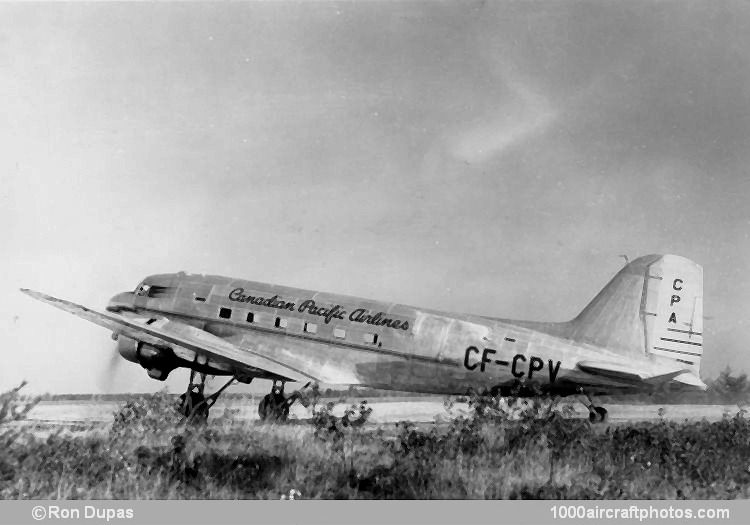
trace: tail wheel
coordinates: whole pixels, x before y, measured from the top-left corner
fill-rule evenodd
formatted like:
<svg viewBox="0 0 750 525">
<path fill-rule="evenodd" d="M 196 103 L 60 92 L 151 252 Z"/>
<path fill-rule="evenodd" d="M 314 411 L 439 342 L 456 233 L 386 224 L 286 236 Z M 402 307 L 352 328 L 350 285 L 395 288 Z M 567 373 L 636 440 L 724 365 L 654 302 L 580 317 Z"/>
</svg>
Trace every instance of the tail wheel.
<svg viewBox="0 0 750 525">
<path fill-rule="evenodd" d="M 589 419 L 591 423 L 604 422 L 607 418 L 607 411 L 604 407 L 598 406 L 594 406 L 592 411 L 590 409 L 589 415 Z"/>
</svg>

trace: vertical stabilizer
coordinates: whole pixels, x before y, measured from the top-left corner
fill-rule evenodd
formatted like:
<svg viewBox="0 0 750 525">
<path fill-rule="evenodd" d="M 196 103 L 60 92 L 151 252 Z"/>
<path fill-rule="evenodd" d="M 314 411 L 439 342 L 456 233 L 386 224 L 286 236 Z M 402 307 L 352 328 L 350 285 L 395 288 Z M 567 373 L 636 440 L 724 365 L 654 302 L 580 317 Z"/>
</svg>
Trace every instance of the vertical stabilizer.
<svg viewBox="0 0 750 525">
<path fill-rule="evenodd" d="M 646 354 L 643 319 L 641 313 L 645 279 L 649 266 L 660 259 L 660 255 L 648 255 L 634 260 L 621 269 L 573 321 L 569 323 L 569 337 L 574 340 L 610 349 L 624 355 L 642 356 Z"/>
<path fill-rule="evenodd" d="M 698 375 L 702 348 L 702 267 L 683 257 L 672 255 L 648 255 L 637 259 L 625 266 L 615 276 L 568 326 L 567 336 L 574 340 L 607 348 L 624 355 L 656 355 L 675 360 Z"/>
</svg>

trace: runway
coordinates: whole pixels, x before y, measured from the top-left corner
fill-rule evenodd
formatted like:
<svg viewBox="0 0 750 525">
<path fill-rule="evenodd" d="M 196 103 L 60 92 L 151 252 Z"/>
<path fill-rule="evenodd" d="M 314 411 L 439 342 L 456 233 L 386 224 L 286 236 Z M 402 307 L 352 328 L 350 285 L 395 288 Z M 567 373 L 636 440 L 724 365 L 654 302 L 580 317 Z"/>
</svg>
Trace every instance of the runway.
<svg viewBox="0 0 750 525">
<path fill-rule="evenodd" d="M 466 404 L 457 403 L 447 410 L 442 399 L 432 398 L 379 398 L 367 404 L 373 409 L 369 421 L 375 424 L 392 424 L 402 421 L 425 423 L 446 421 L 469 412 Z M 657 405 L 613 404 L 605 405 L 609 413 L 608 420 L 612 423 L 655 420 L 662 419 L 677 421 L 706 419 L 712 421 L 734 416 L 739 410 L 738 405 Z M 120 402 L 76 401 L 43 401 L 31 410 L 26 418 L 29 423 L 68 424 L 85 423 L 110 424 L 114 415 L 124 403 Z M 228 416 L 237 421 L 252 421 L 258 419 L 257 408 L 260 399 L 231 399 L 217 402 L 211 411 L 210 419 Z M 312 414 L 311 410 L 295 403 L 290 413 L 290 419 L 309 419 Z M 581 403 L 570 403 L 577 417 L 587 417 L 588 412 Z M 333 414 L 342 415 L 347 406 L 359 400 L 352 400 L 348 403 L 337 403 Z"/>
</svg>

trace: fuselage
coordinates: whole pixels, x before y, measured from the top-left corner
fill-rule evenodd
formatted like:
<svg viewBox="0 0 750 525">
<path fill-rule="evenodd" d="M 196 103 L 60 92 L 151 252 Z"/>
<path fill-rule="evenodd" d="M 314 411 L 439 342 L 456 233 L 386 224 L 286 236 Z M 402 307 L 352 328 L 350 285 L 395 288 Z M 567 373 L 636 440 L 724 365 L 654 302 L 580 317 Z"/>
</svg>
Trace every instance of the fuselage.
<svg viewBox="0 0 750 525">
<path fill-rule="evenodd" d="M 576 363 L 589 360 L 617 363 L 657 373 L 668 370 L 674 362 L 651 356 L 624 356 L 612 350 L 565 338 L 565 323 L 538 323 L 450 313 L 354 297 L 210 275 L 180 273 L 148 276 L 133 292 L 120 293 L 112 299 L 108 309 L 143 316 L 161 316 L 189 324 L 231 342 L 241 348 L 260 350 L 267 356 L 284 362 L 316 366 L 324 383 L 362 385 L 377 388 L 425 393 L 456 394 L 493 389 L 519 393 L 544 391 L 560 395 L 576 394 L 581 386 L 591 393 L 625 392 L 635 390 L 632 384 L 617 378 L 594 376 L 580 369 Z M 216 374 L 237 372 L 217 365 L 215 369 L 205 368 Z"/>
</svg>

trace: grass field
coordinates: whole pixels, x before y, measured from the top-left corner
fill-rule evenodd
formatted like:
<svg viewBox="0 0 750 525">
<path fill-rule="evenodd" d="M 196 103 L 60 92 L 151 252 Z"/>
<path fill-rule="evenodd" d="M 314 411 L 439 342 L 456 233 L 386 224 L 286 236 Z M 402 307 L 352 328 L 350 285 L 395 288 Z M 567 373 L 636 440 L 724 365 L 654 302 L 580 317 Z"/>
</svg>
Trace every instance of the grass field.
<svg viewBox="0 0 750 525">
<path fill-rule="evenodd" d="M 472 412 L 440 426 L 401 424 L 394 429 L 349 425 L 326 409 L 318 409 L 312 422 L 304 424 L 271 425 L 220 417 L 201 427 L 184 424 L 172 408 L 173 398 L 160 394 L 133 399 L 120 411 L 110 429 L 96 434 L 54 432 L 43 438 L 22 427 L 0 426 L 0 499 L 182 499 L 205 498 L 278 499 L 282 497 L 339 499 L 346 498 L 450 499 L 455 498 L 584 498 L 676 498 L 680 499 L 743 498 L 750 497 L 750 421 L 741 414 L 716 421 L 675 422 L 667 420 L 602 427 L 590 425 L 586 420 L 567 418 L 540 403 L 513 412 L 487 401 L 472 402 Z"/>
</svg>

